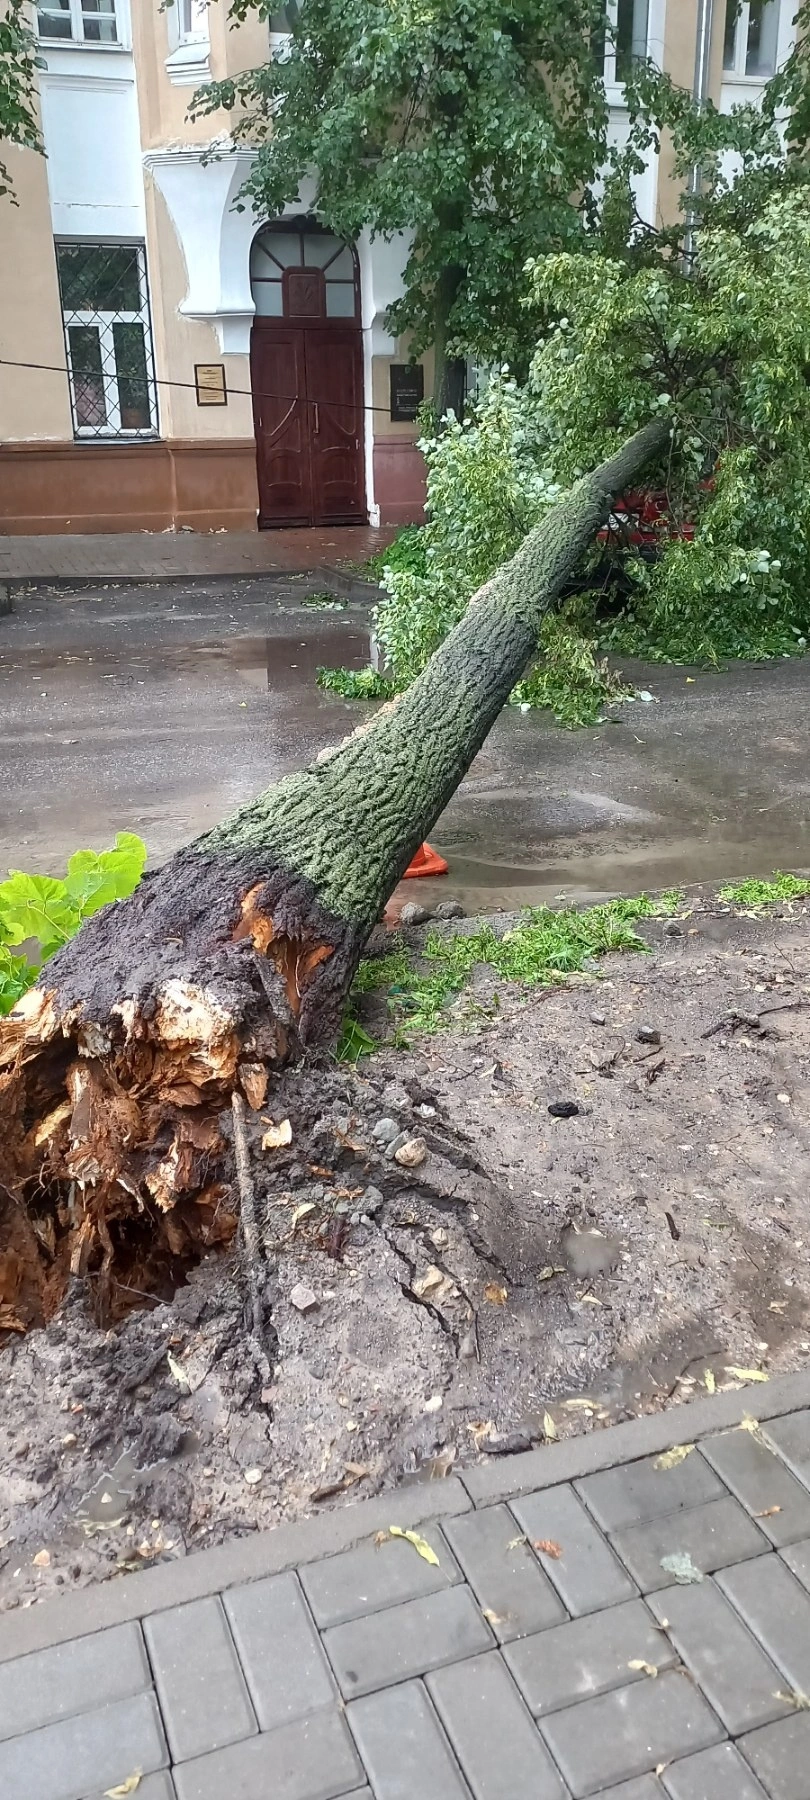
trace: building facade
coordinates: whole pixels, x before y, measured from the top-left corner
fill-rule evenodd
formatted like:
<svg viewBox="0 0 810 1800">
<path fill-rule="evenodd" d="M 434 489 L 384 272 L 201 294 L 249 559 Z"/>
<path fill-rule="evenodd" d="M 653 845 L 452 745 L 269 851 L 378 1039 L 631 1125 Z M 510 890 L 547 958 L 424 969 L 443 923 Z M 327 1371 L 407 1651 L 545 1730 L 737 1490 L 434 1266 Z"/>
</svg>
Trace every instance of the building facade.
<svg viewBox="0 0 810 1800">
<path fill-rule="evenodd" d="M 189 121 L 188 104 L 195 88 L 260 63 L 268 54 L 268 25 L 256 16 L 229 30 L 225 0 L 39 0 L 37 19 L 45 67 L 39 77 L 45 160 L 29 152 L 8 153 L 20 206 L 0 203 L 0 531 L 8 533 L 273 527 L 282 524 L 403 523 L 420 517 L 425 484 L 414 416 L 422 391 L 431 391 L 429 359 L 415 369 L 385 327 L 387 309 L 400 290 L 405 241 L 343 244 L 318 227 L 307 186 L 282 220 L 267 220 L 233 206 L 250 166 L 250 151 L 229 147 L 226 115 Z M 620 143 L 627 129 L 622 81 L 629 57 L 647 53 L 682 86 L 702 86 L 723 108 L 756 96 L 792 46 L 794 0 L 607 0 L 616 35 L 605 68 L 613 137 Z M 671 215 L 676 193 L 665 143 L 636 182 L 638 213 L 651 222 Z"/>
</svg>

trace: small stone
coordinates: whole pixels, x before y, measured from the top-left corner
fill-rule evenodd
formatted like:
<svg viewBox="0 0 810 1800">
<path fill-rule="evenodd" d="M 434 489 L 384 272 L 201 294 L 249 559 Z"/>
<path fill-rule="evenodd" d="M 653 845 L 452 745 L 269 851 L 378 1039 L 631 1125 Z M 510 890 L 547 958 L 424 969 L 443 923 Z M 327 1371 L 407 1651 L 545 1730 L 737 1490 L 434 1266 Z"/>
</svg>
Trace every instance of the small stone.
<svg viewBox="0 0 810 1800">
<path fill-rule="evenodd" d="M 581 1109 L 577 1103 L 571 1100 L 558 1100 L 549 1104 L 548 1111 L 550 1116 L 562 1119 L 568 1119 L 578 1115 Z"/>
<path fill-rule="evenodd" d="M 410 1140 L 410 1133 L 406 1130 L 400 1132 L 385 1146 L 385 1154 L 388 1159 L 393 1159 L 398 1151 L 406 1145 Z"/>
<path fill-rule="evenodd" d="M 435 1394 L 425 1401 L 422 1409 L 424 1413 L 431 1413 L 436 1412 L 441 1409 L 443 1402 L 441 1394 Z"/>
<path fill-rule="evenodd" d="M 319 1306 L 319 1301 L 313 1290 L 302 1283 L 298 1283 L 292 1289 L 289 1296 L 291 1305 L 299 1312 L 305 1315 L 317 1310 Z"/>
<path fill-rule="evenodd" d="M 466 911 L 460 902 L 454 899 L 448 899 L 439 903 L 433 910 L 433 918 L 442 920 L 466 917 Z"/>
<path fill-rule="evenodd" d="M 425 1161 L 427 1154 L 427 1147 L 423 1138 L 415 1137 L 409 1139 L 395 1151 L 394 1158 L 399 1165 L 408 1168 L 417 1168 Z"/>
<path fill-rule="evenodd" d="M 643 1024 L 638 1027 L 636 1034 L 637 1041 L 643 1044 L 654 1046 L 660 1045 L 661 1041 L 661 1035 L 658 1029 L 648 1024 Z"/>
<path fill-rule="evenodd" d="M 437 1117 L 437 1109 L 433 1106 L 427 1103 L 420 1103 L 415 1109 L 418 1115 L 422 1118 L 429 1121 Z"/>
<path fill-rule="evenodd" d="M 61 1442 L 63 1447 L 68 1448 L 75 1446 L 78 1440 L 76 1433 L 68 1432 L 62 1437 Z"/>
<path fill-rule="evenodd" d="M 256 1467 L 247 1469 L 244 1473 L 244 1479 L 247 1484 L 251 1486 L 256 1486 L 260 1484 L 263 1476 L 263 1469 Z"/>
<path fill-rule="evenodd" d="M 382 1117 L 375 1125 L 372 1130 L 372 1137 L 379 1143 L 389 1143 L 400 1134 L 400 1128 L 397 1122 L 389 1117 Z"/>
<path fill-rule="evenodd" d="M 508 1455 L 522 1453 L 531 1449 L 533 1440 L 527 1433 L 517 1430 L 509 1433 L 493 1435 L 486 1440 L 485 1448 L 488 1454 L 499 1455 Z"/>
<path fill-rule="evenodd" d="M 590 1013 L 590 1022 L 597 1026 L 603 1027 L 606 1023 L 606 1014 L 596 1011 Z"/>
<path fill-rule="evenodd" d="M 362 1210 L 367 1216 L 372 1216 L 384 1205 L 384 1196 L 381 1190 L 371 1185 L 365 1189 L 360 1202 Z"/>
<path fill-rule="evenodd" d="M 459 1345 L 459 1356 L 466 1359 L 471 1359 L 475 1357 L 477 1353 L 476 1337 L 474 1331 L 468 1331 L 462 1338 Z"/>
<path fill-rule="evenodd" d="M 400 914 L 400 923 L 406 927 L 419 925 L 425 923 L 430 917 L 429 910 L 424 906 L 415 902 L 407 902 L 403 907 Z"/>
<path fill-rule="evenodd" d="M 664 935 L 671 938 L 683 937 L 685 935 L 683 928 L 679 922 L 674 919 L 669 919 L 664 926 Z"/>
</svg>

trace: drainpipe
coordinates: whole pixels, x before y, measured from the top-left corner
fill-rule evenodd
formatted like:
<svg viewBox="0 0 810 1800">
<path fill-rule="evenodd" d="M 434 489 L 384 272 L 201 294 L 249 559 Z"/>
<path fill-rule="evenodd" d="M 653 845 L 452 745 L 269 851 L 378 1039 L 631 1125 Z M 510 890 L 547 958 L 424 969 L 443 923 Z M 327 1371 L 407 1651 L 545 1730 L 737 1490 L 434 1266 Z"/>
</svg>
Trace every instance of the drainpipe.
<svg viewBox="0 0 810 1800">
<path fill-rule="evenodd" d="M 698 0 L 695 66 L 693 85 L 693 98 L 698 111 L 702 112 L 707 101 L 709 90 L 712 39 L 714 18 L 714 0 Z M 695 239 L 696 201 L 701 192 L 702 172 L 700 165 L 695 164 L 690 171 L 683 259 L 685 273 L 690 274 Z"/>
</svg>

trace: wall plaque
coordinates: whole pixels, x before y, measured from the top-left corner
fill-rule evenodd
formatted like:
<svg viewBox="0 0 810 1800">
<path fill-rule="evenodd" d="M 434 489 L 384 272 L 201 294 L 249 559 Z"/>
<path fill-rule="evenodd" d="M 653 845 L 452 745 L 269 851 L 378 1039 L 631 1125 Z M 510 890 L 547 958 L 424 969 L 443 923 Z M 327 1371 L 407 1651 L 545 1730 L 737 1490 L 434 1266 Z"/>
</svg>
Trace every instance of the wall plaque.
<svg viewBox="0 0 810 1800">
<path fill-rule="evenodd" d="M 412 422 L 416 420 L 419 408 L 424 400 L 424 369 L 422 365 L 416 364 L 403 365 L 390 364 L 390 420 L 400 422 Z"/>
<path fill-rule="evenodd" d="M 194 364 L 196 398 L 198 406 L 227 406 L 227 393 L 224 364 L 210 365 Z"/>
</svg>

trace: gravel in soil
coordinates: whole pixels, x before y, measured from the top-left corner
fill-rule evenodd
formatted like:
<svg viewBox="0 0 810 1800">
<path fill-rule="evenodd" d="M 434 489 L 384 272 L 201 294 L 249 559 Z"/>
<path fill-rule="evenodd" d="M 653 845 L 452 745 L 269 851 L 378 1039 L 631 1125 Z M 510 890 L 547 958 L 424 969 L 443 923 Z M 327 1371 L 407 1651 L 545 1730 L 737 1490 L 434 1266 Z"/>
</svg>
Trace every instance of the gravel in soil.
<svg viewBox="0 0 810 1800">
<path fill-rule="evenodd" d="M 80 1282 L 51 1326 L 6 1345 L 0 1448 L 0 1608 L 27 1605 L 58 1589 L 105 1579 L 404 1482 L 441 1478 L 454 1468 L 677 1402 L 736 1380 L 729 1368 L 776 1373 L 802 1365 L 810 1353 L 808 1246 L 810 1239 L 810 940 L 803 908 L 756 920 L 705 906 L 680 922 L 641 925 L 653 952 L 606 959 L 602 979 L 525 992 L 478 972 L 474 1020 L 352 1068 L 315 1060 L 282 1076 L 250 1126 L 263 1257 L 254 1272 L 267 1324 L 261 1350 L 253 1337 L 250 1287 L 239 1248 L 204 1261 L 169 1301 L 146 1302 L 111 1333 L 97 1329 Z M 261 1136 L 289 1118 L 291 1143 L 262 1150 Z"/>
</svg>

